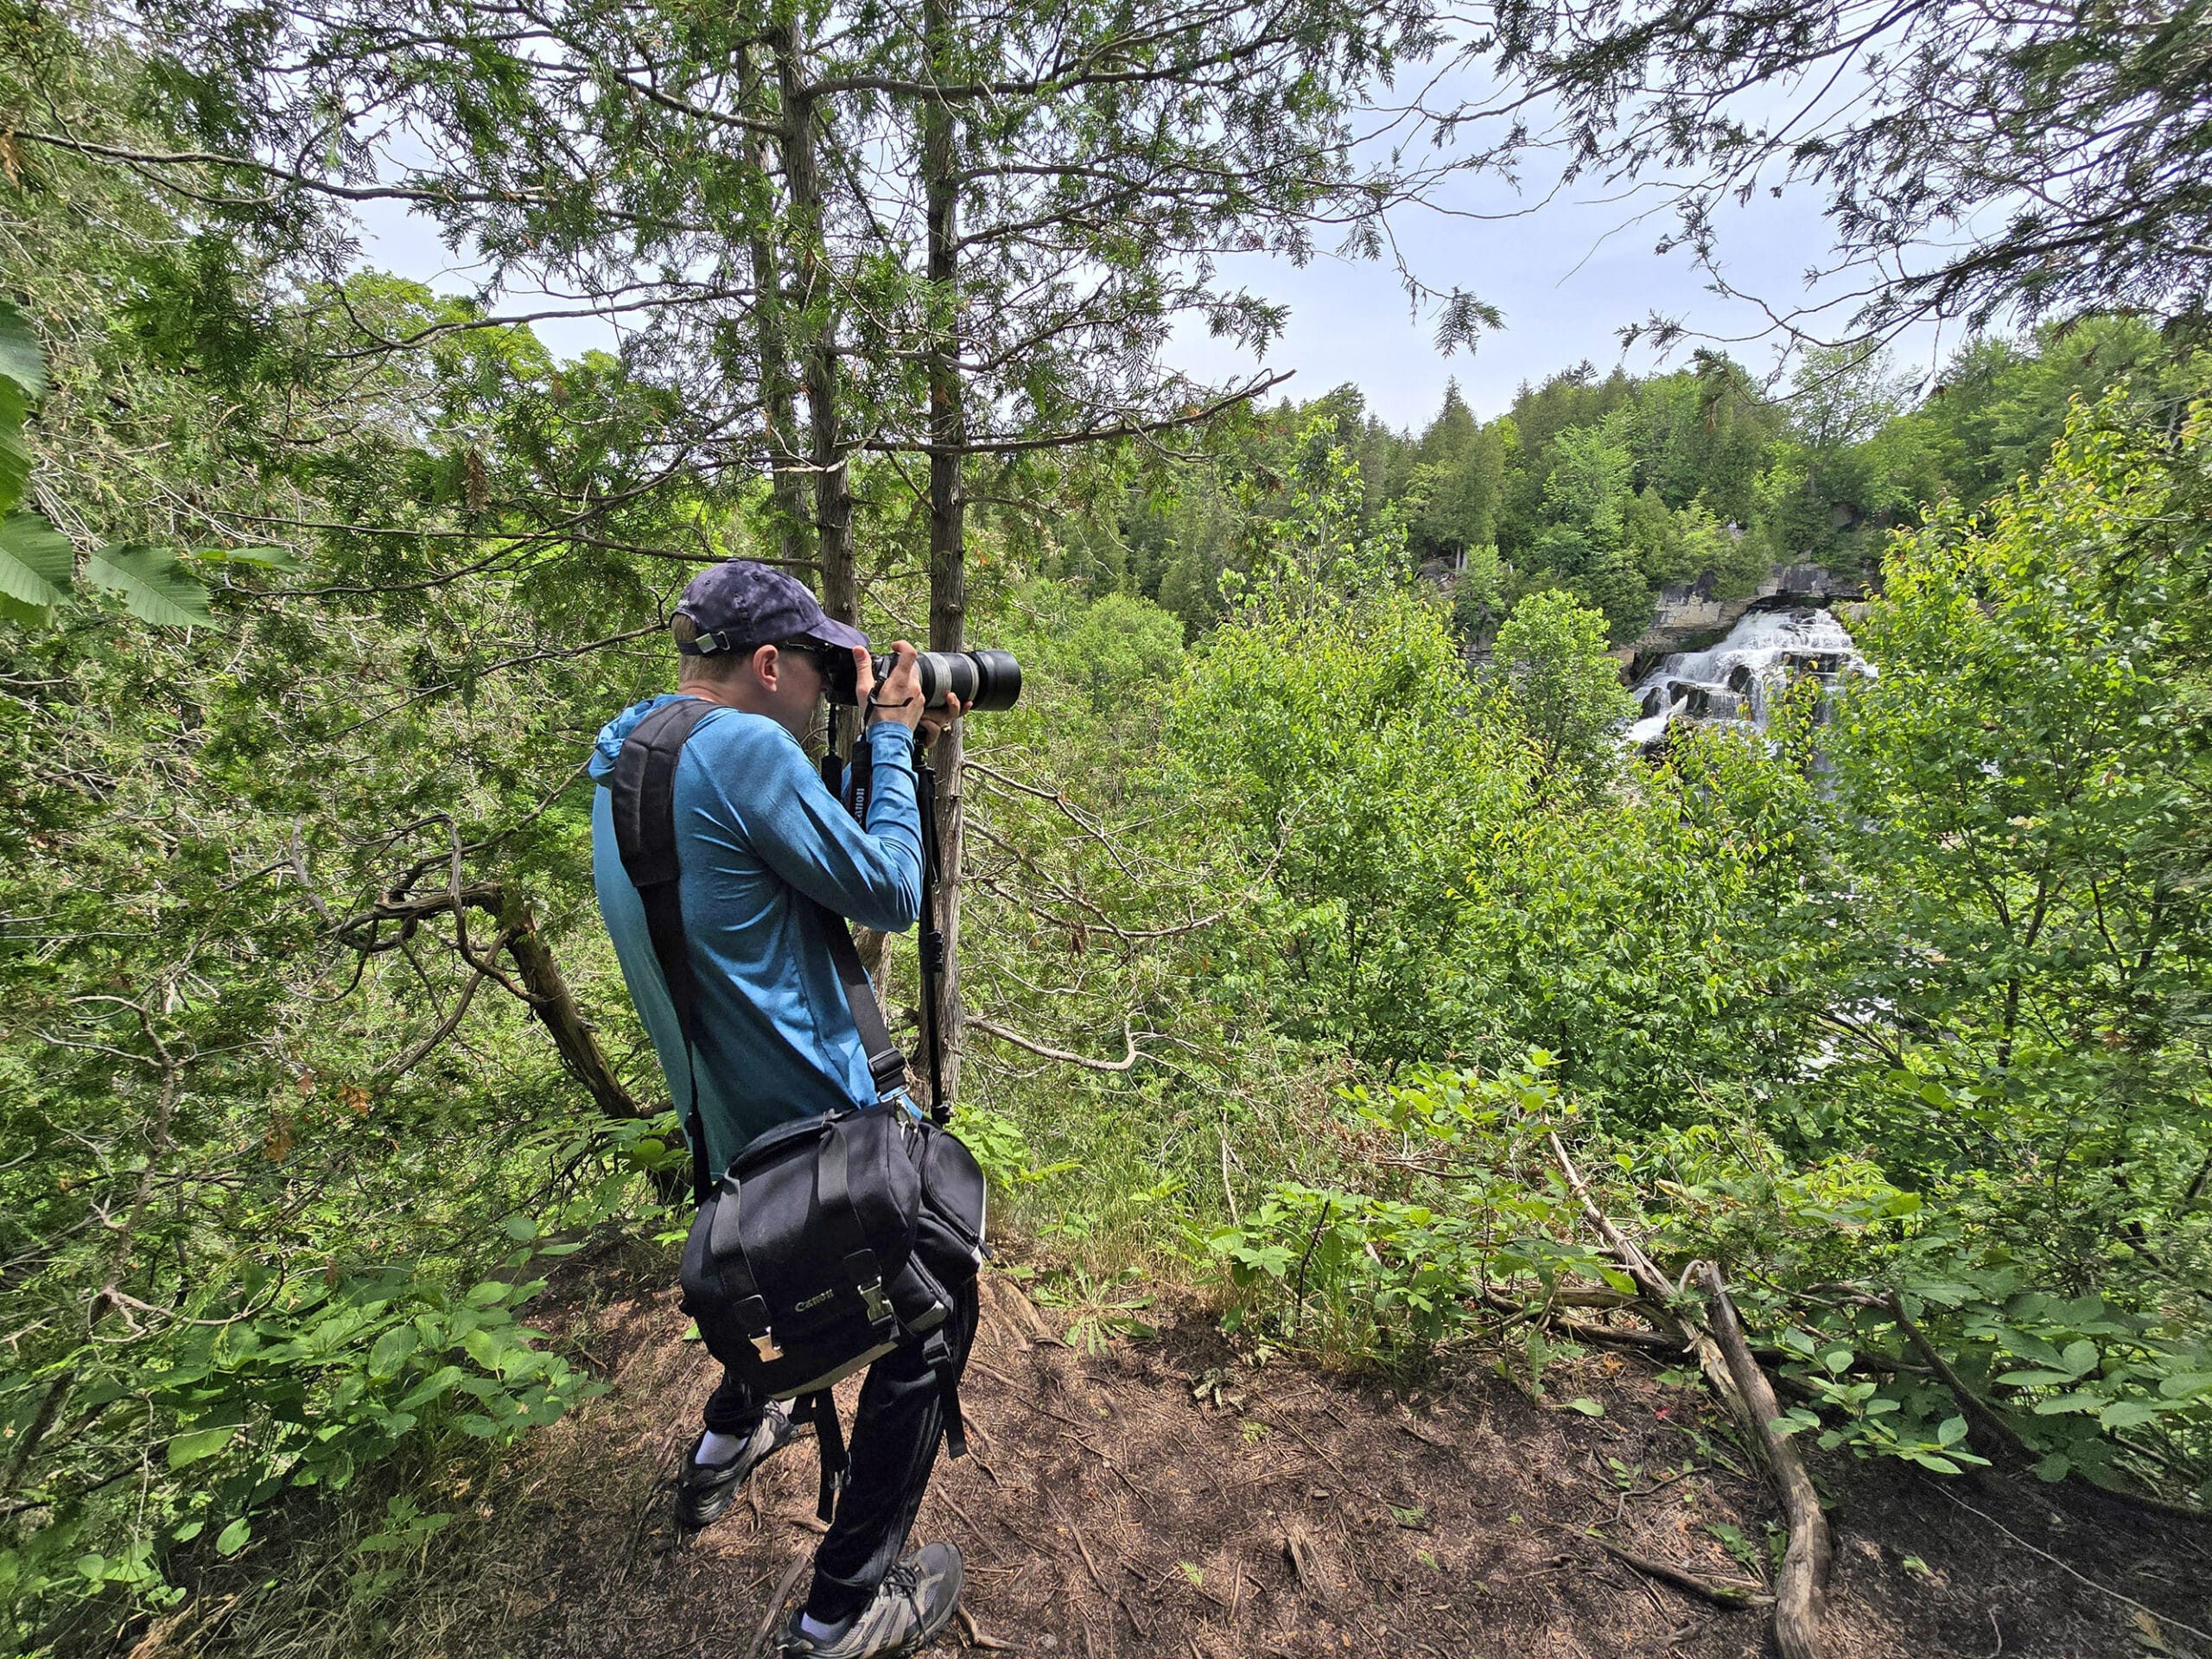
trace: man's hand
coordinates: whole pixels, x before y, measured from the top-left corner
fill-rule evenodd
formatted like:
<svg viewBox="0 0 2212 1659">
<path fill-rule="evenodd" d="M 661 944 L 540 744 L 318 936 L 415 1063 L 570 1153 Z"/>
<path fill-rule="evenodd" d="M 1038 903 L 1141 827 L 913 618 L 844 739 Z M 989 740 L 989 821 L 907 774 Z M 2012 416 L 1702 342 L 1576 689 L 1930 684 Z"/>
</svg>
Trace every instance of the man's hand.
<svg viewBox="0 0 2212 1659">
<path fill-rule="evenodd" d="M 925 714 L 916 648 L 902 639 L 893 645 L 897 662 L 880 689 L 874 685 L 872 660 L 865 649 L 855 647 L 856 687 L 862 702 L 868 707 L 870 725 L 881 719 L 889 719 L 921 732 L 925 741 L 931 741 L 964 711 L 957 699 L 948 699 L 944 706 Z"/>
</svg>

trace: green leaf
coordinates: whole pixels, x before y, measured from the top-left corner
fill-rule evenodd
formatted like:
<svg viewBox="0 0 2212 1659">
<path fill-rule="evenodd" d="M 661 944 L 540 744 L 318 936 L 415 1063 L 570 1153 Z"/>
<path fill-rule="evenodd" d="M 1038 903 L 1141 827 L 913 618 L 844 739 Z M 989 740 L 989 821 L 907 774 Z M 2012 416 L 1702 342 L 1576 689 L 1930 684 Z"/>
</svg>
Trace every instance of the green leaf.
<svg viewBox="0 0 2212 1659">
<path fill-rule="evenodd" d="M 2099 1412 L 2110 1402 L 2107 1396 L 2087 1391 L 2078 1390 L 2039 1402 L 2033 1408 L 2037 1415 L 2049 1415 L 2094 1412 Z"/>
<path fill-rule="evenodd" d="M 207 608 L 206 589 L 181 566 L 172 550 L 142 543 L 109 544 L 86 561 L 86 577 L 97 588 L 121 594 L 130 613 L 156 626 L 212 626 L 216 620 Z"/>
<path fill-rule="evenodd" d="M 60 601 L 71 582 L 74 556 L 70 543 L 39 514 L 16 511 L 0 519 L 0 594 L 41 611 Z"/>
<path fill-rule="evenodd" d="M 0 512 L 12 511 L 26 491 L 32 467 L 32 456 L 22 433 L 29 410 L 29 403 L 15 383 L 0 378 Z"/>
<path fill-rule="evenodd" d="M 2082 1376 L 2095 1368 L 2101 1357 L 2097 1345 L 2085 1339 L 2079 1339 L 2068 1344 L 2063 1351 L 2062 1362 L 2073 1377 Z"/>
<path fill-rule="evenodd" d="M 1949 1447 L 1966 1439 L 1967 1433 L 1967 1424 L 1962 1415 L 1954 1415 L 1944 1420 L 1938 1427 L 1936 1437 L 1938 1443 L 1944 1447 Z"/>
<path fill-rule="evenodd" d="M 403 1325 L 386 1331 L 378 1340 L 372 1350 L 369 1368 L 371 1376 L 381 1379 L 397 1376 L 406 1359 L 419 1345 L 419 1335 L 411 1325 Z"/>
<path fill-rule="evenodd" d="M 218 1554 L 226 1556 L 235 1554 L 245 1544 L 251 1535 L 251 1524 L 246 1517 L 241 1516 L 230 1522 L 219 1535 L 216 1541 Z"/>
<path fill-rule="evenodd" d="M 2005 1373 L 1995 1377 L 1996 1382 L 2018 1387 L 2032 1387 L 2050 1386 L 2070 1382 L 2075 1379 L 2070 1373 L 2044 1370 L 2029 1370 Z"/>
<path fill-rule="evenodd" d="M 2166 1376 L 2160 1382 L 2158 1392 L 2163 1398 L 2172 1400 L 2183 1399 L 2196 1394 L 2212 1391 L 2212 1371 L 2176 1373 Z"/>
<path fill-rule="evenodd" d="M 1605 1408 L 1601 1402 L 1586 1396 L 1578 1396 L 1561 1402 L 1564 1408 L 1591 1417 L 1601 1417 L 1605 1415 Z"/>
<path fill-rule="evenodd" d="M 539 1236 L 537 1222 L 531 1217 L 518 1213 L 508 1217 L 503 1224 L 504 1229 L 511 1237 L 519 1242 L 529 1242 Z"/>
<path fill-rule="evenodd" d="M 0 377 L 15 383 L 27 399 L 35 402 L 43 398 L 48 389 L 44 354 L 28 318 L 13 302 L 0 298 Z"/>
<path fill-rule="evenodd" d="M 291 572 L 299 570 L 303 563 L 298 555 L 289 548 L 273 545 L 258 545 L 241 548 L 196 550 L 194 557 L 208 562 L 248 563 L 275 571 Z"/>
<path fill-rule="evenodd" d="M 2114 1402 L 2103 1409 L 2099 1417 L 2101 1427 L 2108 1431 L 2133 1427 L 2154 1421 L 2160 1414 L 2158 1408 L 2145 1402 L 2124 1401 Z"/>
<path fill-rule="evenodd" d="M 216 1454 L 238 1433 L 239 1426 L 232 1426 L 190 1431 L 173 1437 L 169 1441 L 167 1452 L 168 1467 L 175 1471 Z"/>
</svg>

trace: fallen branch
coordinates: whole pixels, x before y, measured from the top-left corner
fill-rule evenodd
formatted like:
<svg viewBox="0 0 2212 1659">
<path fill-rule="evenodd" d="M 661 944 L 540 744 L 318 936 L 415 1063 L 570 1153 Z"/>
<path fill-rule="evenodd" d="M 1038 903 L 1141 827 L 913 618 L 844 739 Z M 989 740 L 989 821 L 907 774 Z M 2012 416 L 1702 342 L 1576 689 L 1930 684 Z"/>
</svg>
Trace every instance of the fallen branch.
<svg viewBox="0 0 2212 1659">
<path fill-rule="evenodd" d="M 1833 1548 L 1818 1497 L 1792 1442 L 1773 1427 L 1782 1413 L 1770 1381 L 1751 1353 L 1737 1312 L 1717 1264 L 1698 1263 L 1697 1275 L 1707 1294 L 1714 1336 L 1725 1357 L 1747 1427 L 1762 1451 L 1788 1522 L 1788 1544 L 1776 1586 L 1775 1632 L 1784 1659 L 1820 1659 L 1824 1651 L 1820 1629 L 1823 1586 Z"/>
<path fill-rule="evenodd" d="M 1124 1033 L 1128 1051 L 1122 1061 L 1106 1062 L 1047 1046 L 995 1023 L 969 1013 L 964 1022 L 969 1029 L 978 1030 L 1046 1059 L 1103 1072 L 1121 1072 L 1129 1071 L 1139 1060 L 1147 1058 L 1136 1046 L 1129 1023 L 1125 1020 Z"/>
<path fill-rule="evenodd" d="M 1576 1340 L 1623 1344 L 1679 1353 L 1686 1344 L 1681 1338 L 1661 1332 L 1600 1325 L 1554 1312 L 1545 1316 L 1544 1323 Z M 1494 1290 L 1482 1292 L 1482 1301 L 1495 1311 L 1509 1313 L 1526 1312 L 1528 1306 Z M 1605 1306 L 1629 1306 L 1632 1299 L 1618 1298 Z M 1556 1300 L 1572 1306 L 1563 1295 Z"/>
<path fill-rule="evenodd" d="M 1771 1605 L 1773 1599 L 1747 1587 L 1710 1580 L 1670 1564 L 1637 1554 L 1592 1534 L 1592 1541 L 1609 1555 L 1638 1572 L 1725 1610 L 1735 1611 L 1747 1611 Z"/>
<path fill-rule="evenodd" d="M 1679 1313 L 1675 1307 L 1675 1288 L 1647 1255 L 1602 1211 L 1555 1131 L 1548 1131 L 1548 1140 L 1561 1173 L 1590 1220 L 1652 1310 L 1649 1317 L 1663 1330 L 1674 1332 L 1682 1344 L 1695 1352 L 1708 1383 L 1730 1411 L 1742 1418 L 1747 1412 L 1730 1366 L 1711 1334 L 1694 1318 Z"/>
</svg>

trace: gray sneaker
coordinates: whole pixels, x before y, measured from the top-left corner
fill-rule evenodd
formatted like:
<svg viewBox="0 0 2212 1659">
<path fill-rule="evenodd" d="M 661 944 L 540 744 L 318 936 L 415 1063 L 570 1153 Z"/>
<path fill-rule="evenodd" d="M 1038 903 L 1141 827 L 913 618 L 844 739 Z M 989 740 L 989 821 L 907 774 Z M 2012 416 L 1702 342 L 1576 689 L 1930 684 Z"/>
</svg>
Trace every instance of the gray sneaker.
<svg viewBox="0 0 2212 1659">
<path fill-rule="evenodd" d="M 703 1435 L 686 1455 L 676 1484 L 675 1501 L 677 1526 L 686 1532 L 697 1532 L 721 1517 L 728 1510 L 741 1483 L 762 1461 L 794 1439 L 795 1430 L 784 1405 L 772 1402 L 766 1408 L 761 1421 L 747 1445 L 726 1463 L 708 1465 L 698 1464 L 696 1454 Z"/>
<path fill-rule="evenodd" d="M 962 1559 L 956 1546 L 942 1543 L 926 1546 L 903 1557 L 887 1576 L 872 1602 L 836 1637 L 822 1640 L 802 1634 L 797 1612 L 785 1629 L 779 1651 L 785 1659 L 898 1659 L 924 1648 L 945 1629 L 957 1606 L 963 1583 Z"/>
</svg>

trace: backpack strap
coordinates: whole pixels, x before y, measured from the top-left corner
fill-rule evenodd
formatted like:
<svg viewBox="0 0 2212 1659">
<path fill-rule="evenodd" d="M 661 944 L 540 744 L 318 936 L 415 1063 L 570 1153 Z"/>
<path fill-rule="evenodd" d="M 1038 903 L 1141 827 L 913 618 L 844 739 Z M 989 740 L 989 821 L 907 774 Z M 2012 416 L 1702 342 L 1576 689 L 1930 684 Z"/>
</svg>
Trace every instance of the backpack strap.
<svg viewBox="0 0 2212 1659">
<path fill-rule="evenodd" d="M 873 987 L 860 960 L 851 929 L 846 919 L 817 901 L 816 905 L 828 943 L 831 958 L 844 993 L 854 1024 L 866 1052 L 868 1069 L 879 1104 L 905 1090 L 907 1058 L 891 1037 Z"/>
<path fill-rule="evenodd" d="M 964 1427 L 958 1395 L 959 1373 L 942 1325 L 925 1338 L 922 1350 L 924 1358 L 933 1367 L 942 1414 L 944 1441 L 949 1459 L 958 1459 L 968 1454 Z"/>
<path fill-rule="evenodd" d="M 833 1521 L 836 1503 L 846 1483 L 850 1464 L 832 1391 L 825 1389 L 795 1401 L 792 1421 L 810 1421 L 815 1424 L 820 1465 L 817 1516 L 826 1525 Z"/>
<path fill-rule="evenodd" d="M 680 879 L 673 800 L 675 773 L 681 750 L 699 723 L 720 705 L 688 696 L 647 714 L 626 737 L 609 781 L 613 823 L 620 859 L 643 903 L 652 946 L 684 1039 L 691 1090 L 684 1128 L 691 1145 L 694 1203 L 703 1204 L 712 1191 L 699 1100 L 696 1043 L 698 1012 L 697 984 L 690 963 L 680 906 Z"/>
</svg>

